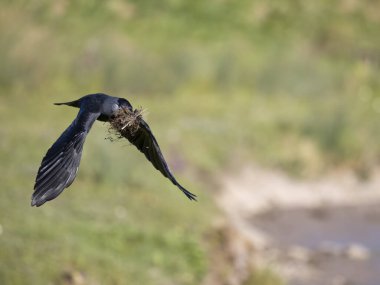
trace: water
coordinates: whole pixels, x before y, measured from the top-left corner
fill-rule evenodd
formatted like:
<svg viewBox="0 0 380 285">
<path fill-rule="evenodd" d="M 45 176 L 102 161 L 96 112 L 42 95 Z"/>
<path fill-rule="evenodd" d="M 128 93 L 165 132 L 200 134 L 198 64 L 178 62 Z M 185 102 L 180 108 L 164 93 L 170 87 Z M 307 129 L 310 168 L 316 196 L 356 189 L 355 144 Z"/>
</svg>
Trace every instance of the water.
<svg viewBox="0 0 380 285">
<path fill-rule="evenodd" d="M 338 284 L 343 285 L 380 285 L 380 202 L 367 205 L 341 206 L 337 205 L 314 208 L 279 208 L 269 210 L 263 213 L 254 215 L 250 221 L 254 227 L 259 229 L 271 237 L 273 241 L 273 246 L 283 253 L 295 246 L 304 248 L 308 253 L 308 258 L 305 262 L 308 266 L 313 268 L 314 275 L 308 280 L 293 278 L 289 284 L 316 285 Z M 364 250 L 365 255 L 351 256 L 347 254 L 348 248 L 355 246 Z"/>
</svg>

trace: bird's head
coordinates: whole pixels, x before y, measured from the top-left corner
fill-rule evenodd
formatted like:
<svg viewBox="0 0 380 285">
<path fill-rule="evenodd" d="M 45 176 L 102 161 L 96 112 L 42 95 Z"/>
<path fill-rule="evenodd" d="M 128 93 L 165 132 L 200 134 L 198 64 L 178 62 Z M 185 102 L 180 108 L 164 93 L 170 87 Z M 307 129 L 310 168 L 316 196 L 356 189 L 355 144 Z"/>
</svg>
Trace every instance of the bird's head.
<svg viewBox="0 0 380 285">
<path fill-rule="evenodd" d="M 129 102 L 129 101 L 123 98 L 119 98 L 113 97 L 112 101 L 109 101 L 109 103 L 102 106 L 102 114 L 103 114 L 110 117 L 116 116 L 118 114 L 122 111 L 126 112 L 127 111 L 133 112 L 133 110 L 132 106 Z"/>
<path fill-rule="evenodd" d="M 133 111 L 133 108 L 129 101 L 123 98 L 118 98 L 117 103 L 119 108 L 131 110 L 129 111 Z"/>
</svg>

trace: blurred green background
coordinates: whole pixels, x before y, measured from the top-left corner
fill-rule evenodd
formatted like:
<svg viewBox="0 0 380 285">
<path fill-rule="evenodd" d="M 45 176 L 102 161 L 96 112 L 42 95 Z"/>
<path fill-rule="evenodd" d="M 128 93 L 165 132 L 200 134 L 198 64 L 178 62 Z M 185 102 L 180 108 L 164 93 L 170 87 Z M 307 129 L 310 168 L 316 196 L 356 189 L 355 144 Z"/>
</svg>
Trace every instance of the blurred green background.
<svg viewBox="0 0 380 285">
<path fill-rule="evenodd" d="M 253 162 L 266 167 L 283 169 L 292 175 L 309 178 L 319 176 L 337 168 L 351 168 L 363 179 L 368 178 L 380 159 L 380 133 L 378 127 L 380 108 L 380 2 L 351 0 L 309 1 L 215 0 L 111 1 L 46 1 L 0 1 L 0 182 L 0 284 L 60 284 L 65 281 L 65 272 L 82 272 L 88 284 L 201 284 L 210 268 L 210 225 L 219 214 L 212 197 L 217 194 L 220 178 L 232 170 Z M 57 199 L 37 209 L 29 206 L 36 172 L 45 152 L 76 115 L 76 109 L 53 106 L 52 102 L 65 102 L 96 91 L 128 99 L 134 105 L 148 109 L 147 119 L 172 169 L 180 181 L 199 197 L 199 203 L 190 202 L 149 164 L 142 155 L 126 142 L 112 143 L 106 140 L 107 126 L 98 121 L 87 139 L 78 176 L 74 184 Z M 253 284 L 275 284 L 264 277 Z"/>
</svg>

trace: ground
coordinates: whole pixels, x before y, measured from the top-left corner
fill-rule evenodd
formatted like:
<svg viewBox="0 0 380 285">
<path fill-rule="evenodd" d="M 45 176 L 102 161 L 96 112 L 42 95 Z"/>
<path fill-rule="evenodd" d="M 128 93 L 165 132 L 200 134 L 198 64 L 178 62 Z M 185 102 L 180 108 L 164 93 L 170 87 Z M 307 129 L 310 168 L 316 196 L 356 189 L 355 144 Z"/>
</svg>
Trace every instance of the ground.
<svg viewBox="0 0 380 285">
<path fill-rule="evenodd" d="M 255 250 L 253 256 L 255 264 L 265 268 L 269 266 L 289 284 L 293 285 L 314 284 L 335 285 L 348 284 L 375 285 L 379 279 L 380 253 L 379 239 L 380 235 L 380 176 L 376 175 L 364 182 L 348 171 L 336 172 L 326 177 L 310 181 L 302 181 L 294 179 L 279 171 L 266 170 L 255 166 L 246 166 L 240 173 L 224 178 L 223 189 L 217 199 L 220 207 L 225 213 L 230 224 L 243 236 L 250 241 Z"/>
</svg>

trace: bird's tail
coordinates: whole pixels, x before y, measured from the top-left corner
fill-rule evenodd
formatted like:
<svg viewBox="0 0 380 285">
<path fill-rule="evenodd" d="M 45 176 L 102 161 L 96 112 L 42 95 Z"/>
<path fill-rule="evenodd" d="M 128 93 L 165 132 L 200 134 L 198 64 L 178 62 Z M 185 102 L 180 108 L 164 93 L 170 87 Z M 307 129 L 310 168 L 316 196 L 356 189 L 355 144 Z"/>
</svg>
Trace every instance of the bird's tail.
<svg viewBox="0 0 380 285">
<path fill-rule="evenodd" d="M 79 109 L 81 100 L 79 99 L 77 100 L 68 102 L 58 103 L 54 103 L 54 105 L 66 105 L 74 107 L 78 107 Z"/>
</svg>

